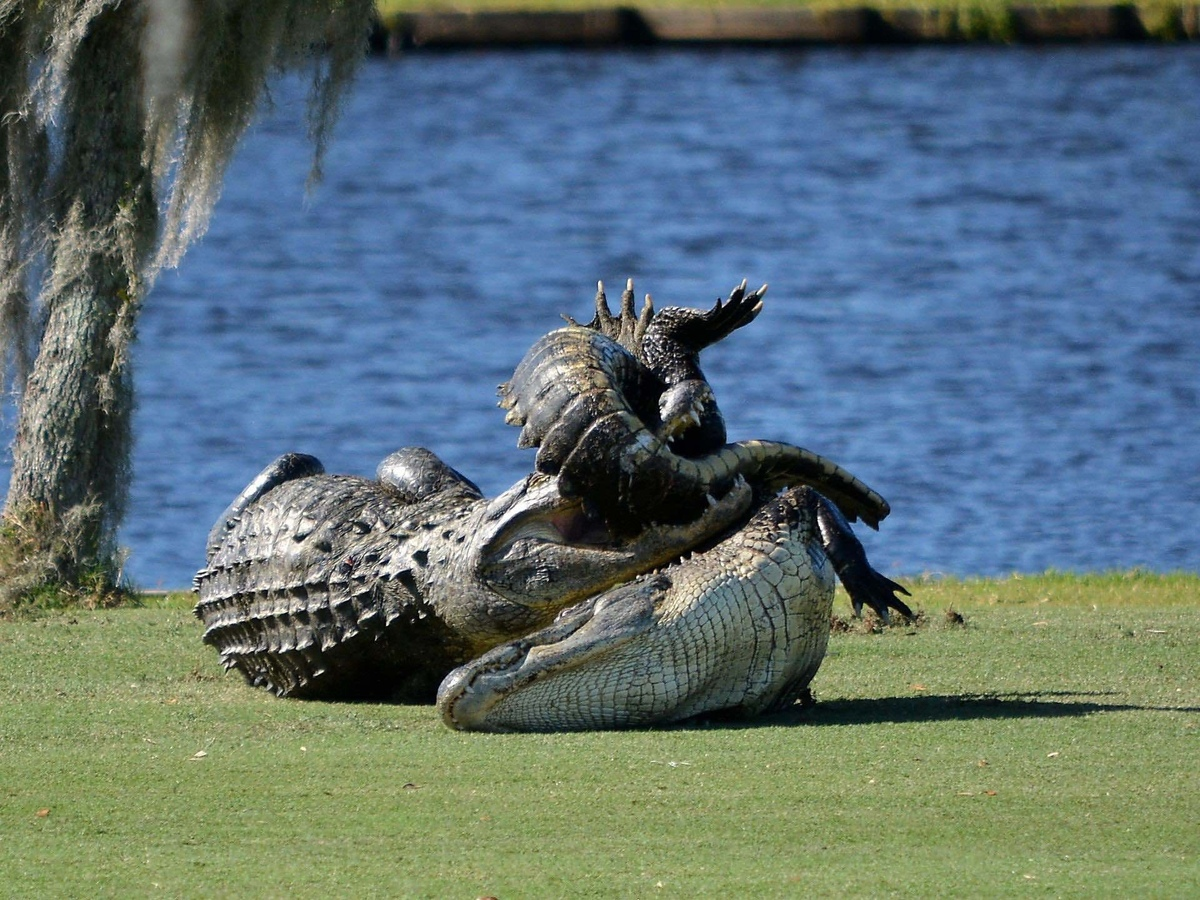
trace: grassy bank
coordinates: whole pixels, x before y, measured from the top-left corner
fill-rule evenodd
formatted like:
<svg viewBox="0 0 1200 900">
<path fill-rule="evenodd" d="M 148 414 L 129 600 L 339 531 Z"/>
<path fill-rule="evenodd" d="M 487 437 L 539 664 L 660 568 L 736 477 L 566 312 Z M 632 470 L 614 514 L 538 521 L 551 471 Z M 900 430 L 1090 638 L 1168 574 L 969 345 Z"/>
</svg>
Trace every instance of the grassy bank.
<svg viewBox="0 0 1200 900">
<path fill-rule="evenodd" d="M 190 597 L 155 598 L 143 609 L 49 614 L 0 624 L 0 884 L 24 896 L 308 896 L 515 897 L 879 895 L 930 896 L 1195 896 L 1200 890 L 1200 783 L 1196 763 L 1200 740 L 1200 577 L 1132 574 L 919 583 L 913 593 L 926 614 L 921 626 L 838 632 L 814 685 L 817 707 L 748 725 L 580 735 L 478 736 L 446 731 L 428 708 L 284 702 L 223 676 L 187 608 Z"/>
<path fill-rule="evenodd" d="M 633 2 L 601 2 L 597 0 L 376 0 L 381 20 L 387 22 L 402 14 L 430 12 L 461 12 L 506 11 L 537 12 L 574 11 L 613 7 L 641 10 L 668 10 L 672 9 L 723 10 L 754 9 L 777 10 L 799 9 L 830 10 L 870 8 L 885 14 L 899 10 L 935 11 L 949 15 L 971 18 L 998 18 L 1014 8 L 1057 10 L 1081 7 L 1128 6 L 1138 9 L 1146 21 L 1168 20 L 1197 5 L 1193 0 L 1142 0 L 1128 3 L 1099 0 L 637 0 Z"/>
<path fill-rule="evenodd" d="M 690 0 L 640 0 L 634 3 L 598 3 L 593 0 L 378 0 L 384 33 L 380 40 L 394 51 L 424 46 L 439 48 L 538 45 L 589 46 L 653 44 L 685 45 L 722 44 L 838 44 L 998 42 L 1066 42 L 1200 39 L 1200 0 L 1145 0 L 1113 3 L 1102 0 Z"/>
<path fill-rule="evenodd" d="M 925 9 L 1038 7 L 1055 9 L 1067 7 L 1111 5 L 1100 0 L 637 0 L 633 2 L 601 2 L 597 0 L 378 0 L 377 6 L 383 18 L 402 13 L 433 11 L 466 12 L 488 10 L 521 11 L 550 11 L 591 9 L 615 6 L 638 9 L 733 9 L 746 8 L 779 9 L 809 8 L 814 9 L 840 9 L 866 7 L 882 10 L 899 9 Z M 1147 0 L 1147 2 L 1129 4 L 1147 8 L 1179 8 L 1193 4 L 1173 0 Z"/>
</svg>

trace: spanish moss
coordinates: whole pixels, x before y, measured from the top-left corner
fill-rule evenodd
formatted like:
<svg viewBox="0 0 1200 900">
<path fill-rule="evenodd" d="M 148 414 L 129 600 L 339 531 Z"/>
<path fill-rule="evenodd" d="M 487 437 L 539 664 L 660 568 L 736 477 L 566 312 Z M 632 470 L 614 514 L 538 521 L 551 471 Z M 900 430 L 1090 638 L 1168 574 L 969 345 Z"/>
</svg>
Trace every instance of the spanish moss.
<svg viewBox="0 0 1200 900">
<path fill-rule="evenodd" d="M 273 76 L 305 69 L 313 75 L 309 103 L 315 178 L 338 105 L 362 56 L 374 11 L 370 0 L 48 0 L 41 2 L 0 1 L 0 334 L 4 356 L 1 374 L 18 393 L 12 476 L 4 513 L 7 527 L 24 535 L 21 554 L 0 554 L 6 567 L 25 566 L 24 577 L 0 581 L 27 584 L 30 571 L 52 573 L 46 580 L 70 584 L 106 568 L 115 584 L 116 536 L 131 475 L 133 385 L 130 356 L 139 311 L 161 267 L 178 264 L 188 246 L 205 232 L 236 144 L 251 121 Z M 72 540 L 62 541 L 62 526 L 70 521 Z"/>
</svg>

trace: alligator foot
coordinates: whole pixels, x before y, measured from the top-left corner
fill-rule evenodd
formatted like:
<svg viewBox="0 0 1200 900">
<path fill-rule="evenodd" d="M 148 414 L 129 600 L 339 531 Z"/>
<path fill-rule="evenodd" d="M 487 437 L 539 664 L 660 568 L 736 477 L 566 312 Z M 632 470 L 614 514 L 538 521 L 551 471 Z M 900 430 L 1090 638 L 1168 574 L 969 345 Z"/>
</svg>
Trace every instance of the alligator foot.
<svg viewBox="0 0 1200 900">
<path fill-rule="evenodd" d="M 609 308 L 603 282 L 597 282 L 594 318 L 584 326 L 565 313 L 563 317 L 569 325 L 588 328 L 611 338 L 635 356 L 640 355 L 640 349 L 648 327 L 654 315 L 654 309 L 650 294 L 646 295 L 640 313 L 635 312 L 633 280 L 629 278 L 621 297 L 621 307 L 618 315 L 614 316 Z"/>
<path fill-rule="evenodd" d="M 707 311 L 675 307 L 665 308 L 654 317 L 645 332 L 640 351 L 641 358 L 663 380 L 665 388 L 658 400 L 658 417 L 661 424 L 656 430 L 657 438 L 670 445 L 671 452 L 688 457 L 698 457 L 716 450 L 726 442 L 726 426 L 712 390 L 699 367 L 698 360 L 701 351 L 754 320 L 762 310 L 767 284 L 747 294 L 744 280 L 731 291 L 727 301 L 717 300 L 715 306 Z"/>
<path fill-rule="evenodd" d="M 729 298 L 723 301 L 719 298 L 711 309 L 705 311 L 681 307 L 667 307 L 653 317 L 645 331 L 641 351 L 647 364 L 671 383 L 671 371 L 695 366 L 700 351 L 722 340 L 734 331 L 752 322 L 761 312 L 767 284 L 747 294 L 747 282 L 744 278 L 730 293 Z"/>
<path fill-rule="evenodd" d="M 815 491 L 806 489 L 807 501 L 811 506 L 820 532 L 822 544 L 851 600 L 855 616 L 860 616 L 864 605 L 870 606 L 885 623 L 890 622 L 889 609 L 894 609 L 911 621 L 914 615 L 910 608 L 896 596 L 896 592 L 911 596 L 907 589 L 876 571 L 868 562 L 864 548 L 853 533 L 849 524 L 837 507 Z"/>
<path fill-rule="evenodd" d="M 208 537 L 207 546 L 210 557 L 221 544 L 226 533 L 234 528 L 243 512 L 252 504 L 273 489 L 286 482 L 324 472 L 324 467 L 318 459 L 310 455 L 297 453 L 288 453 L 279 457 L 263 469 L 243 490 L 217 519 Z"/>
</svg>

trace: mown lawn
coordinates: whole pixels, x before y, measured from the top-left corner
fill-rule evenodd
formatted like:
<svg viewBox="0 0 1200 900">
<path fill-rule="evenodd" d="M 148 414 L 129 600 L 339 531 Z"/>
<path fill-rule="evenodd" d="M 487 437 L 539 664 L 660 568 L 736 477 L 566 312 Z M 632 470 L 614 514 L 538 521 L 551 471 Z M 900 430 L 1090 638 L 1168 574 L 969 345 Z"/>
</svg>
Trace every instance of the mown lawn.
<svg viewBox="0 0 1200 900">
<path fill-rule="evenodd" d="M 914 593 L 927 618 L 919 627 L 838 632 L 814 685 L 817 707 L 748 724 L 572 735 L 466 735 L 445 730 L 430 708 L 279 701 L 222 674 L 181 597 L 146 609 L 48 614 L 0 624 L 0 896 L 478 897 L 909 896 L 1200 896 L 1200 577 L 1132 574 L 916 583 Z"/>
</svg>

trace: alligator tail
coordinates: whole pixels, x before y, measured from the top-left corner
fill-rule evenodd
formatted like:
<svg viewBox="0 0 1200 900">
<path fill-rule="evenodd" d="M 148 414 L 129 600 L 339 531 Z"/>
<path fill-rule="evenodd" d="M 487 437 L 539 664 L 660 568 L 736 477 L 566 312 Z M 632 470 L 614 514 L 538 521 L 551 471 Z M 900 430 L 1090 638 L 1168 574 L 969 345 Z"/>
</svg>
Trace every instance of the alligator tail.
<svg viewBox="0 0 1200 900">
<path fill-rule="evenodd" d="M 686 521 L 701 513 L 713 496 L 720 496 L 741 477 L 771 494 L 785 487 L 809 485 L 836 504 L 850 521 L 859 519 L 875 529 L 891 510 L 886 500 L 854 475 L 827 458 L 803 448 L 782 442 L 752 440 L 727 444 L 713 452 L 693 459 L 676 454 L 630 413 L 620 412 L 600 418 L 585 430 L 559 470 L 559 486 L 564 495 L 586 497 L 617 530 L 635 529 L 651 521 L 665 523 Z"/>
</svg>

